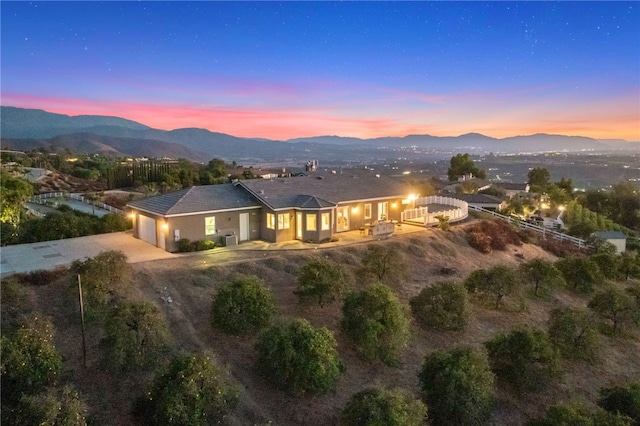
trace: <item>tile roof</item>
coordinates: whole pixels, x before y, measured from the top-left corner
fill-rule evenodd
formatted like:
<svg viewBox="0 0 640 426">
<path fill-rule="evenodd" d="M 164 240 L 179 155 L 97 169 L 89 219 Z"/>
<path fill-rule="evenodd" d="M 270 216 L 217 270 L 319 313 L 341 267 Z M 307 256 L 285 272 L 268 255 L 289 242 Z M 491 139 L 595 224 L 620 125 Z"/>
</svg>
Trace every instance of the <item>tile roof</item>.
<svg viewBox="0 0 640 426">
<path fill-rule="evenodd" d="M 245 188 L 272 209 L 279 209 L 299 207 L 310 207 L 317 202 L 319 207 L 331 207 L 343 202 L 370 200 L 382 198 L 403 197 L 408 195 L 408 188 L 404 185 L 390 177 L 375 174 L 370 171 L 349 169 L 338 173 L 326 172 L 312 172 L 305 175 L 287 178 L 279 178 L 266 180 L 262 179 L 240 181 L 238 185 Z M 316 201 L 311 201 L 312 197 Z"/>
<path fill-rule="evenodd" d="M 138 209 L 165 216 L 177 215 L 202 212 L 224 210 L 253 207 L 260 207 L 260 204 L 249 194 L 246 191 L 231 184 L 217 185 L 195 186 L 170 193 L 152 197 L 128 203 L 127 206 Z"/>
</svg>

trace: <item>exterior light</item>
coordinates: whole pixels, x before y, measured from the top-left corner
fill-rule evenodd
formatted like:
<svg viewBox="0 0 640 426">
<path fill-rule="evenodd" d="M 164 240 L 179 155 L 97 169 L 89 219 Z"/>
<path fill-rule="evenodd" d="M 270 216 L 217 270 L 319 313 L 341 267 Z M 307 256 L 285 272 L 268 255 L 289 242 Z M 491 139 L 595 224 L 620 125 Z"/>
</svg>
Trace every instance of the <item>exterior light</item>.
<svg viewBox="0 0 640 426">
<path fill-rule="evenodd" d="M 391 206 L 394 208 L 398 207 L 397 206 L 397 204 L 395 201 L 394 204 L 393 202 Z"/>
<path fill-rule="evenodd" d="M 357 214 L 359 210 L 358 207 L 354 207 L 352 210 L 352 213 L 356 214 L 356 212 Z"/>
<path fill-rule="evenodd" d="M 167 226 L 169 225 L 165 222 L 161 225 L 162 229 L 167 230 L 169 226 Z"/>
<path fill-rule="evenodd" d="M 135 219 L 136 215 L 135 212 L 130 212 L 128 216 L 129 216 L 130 219 Z"/>
</svg>

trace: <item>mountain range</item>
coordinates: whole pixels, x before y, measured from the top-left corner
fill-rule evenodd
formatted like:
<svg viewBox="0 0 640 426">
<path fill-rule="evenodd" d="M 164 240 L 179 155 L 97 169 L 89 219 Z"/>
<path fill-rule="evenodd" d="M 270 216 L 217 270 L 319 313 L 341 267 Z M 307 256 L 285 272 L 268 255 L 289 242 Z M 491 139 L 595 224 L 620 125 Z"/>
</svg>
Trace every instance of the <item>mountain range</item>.
<svg viewBox="0 0 640 426">
<path fill-rule="evenodd" d="M 204 163 L 215 157 L 247 163 L 274 162 L 286 163 L 314 159 L 324 161 L 360 161 L 364 159 L 379 158 L 393 154 L 390 158 L 394 158 L 399 150 L 408 153 L 415 151 L 447 154 L 462 152 L 481 154 L 489 153 L 502 154 L 548 152 L 563 152 L 638 150 L 640 145 L 622 140 L 597 140 L 589 137 L 539 134 L 498 139 L 475 133 L 470 133 L 458 136 L 409 135 L 404 137 L 386 137 L 366 139 L 335 136 L 320 136 L 291 139 L 283 141 L 254 138 L 244 138 L 197 128 L 185 128 L 166 131 L 152 128 L 136 122 L 118 117 L 86 115 L 74 116 L 52 113 L 41 110 L 1 106 L 0 111 L 0 146 L 4 149 L 27 151 L 41 147 L 57 150 L 69 149 L 74 152 L 99 153 L 130 157 L 160 157 L 183 158 Z"/>
</svg>

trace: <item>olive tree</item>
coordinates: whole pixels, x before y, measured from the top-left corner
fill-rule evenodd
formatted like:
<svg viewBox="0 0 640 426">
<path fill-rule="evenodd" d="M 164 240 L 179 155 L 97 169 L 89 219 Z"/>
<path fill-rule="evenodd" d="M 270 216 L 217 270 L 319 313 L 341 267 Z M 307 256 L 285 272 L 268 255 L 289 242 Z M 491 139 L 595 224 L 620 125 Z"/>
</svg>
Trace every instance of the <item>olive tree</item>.
<svg viewBox="0 0 640 426">
<path fill-rule="evenodd" d="M 61 387 L 50 387 L 45 391 L 36 395 L 24 396 L 20 402 L 20 408 L 16 418 L 9 423 L 27 425 L 53 425 L 76 426 L 86 426 L 87 405 L 80 397 L 77 391 L 70 385 L 66 385 Z"/>
<path fill-rule="evenodd" d="M 482 269 L 474 271 L 469 275 L 465 281 L 465 286 L 470 293 L 476 293 L 493 300 L 493 307 L 498 310 L 503 304 L 503 299 L 507 296 L 517 295 L 519 288 L 519 284 L 514 270 L 506 266 L 499 265 L 487 270 Z"/>
<path fill-rule="evenodd" d="M 322 307 L 327 304 L 331 303 L 340 298 L 346 291 L 349 285 L 349 277 L 340 265 L 319 259 L 315 259 L 305 264 L 300 270 L 298 274 L 298 286 L 295 292 L 299 299 L 303 303 L 317 303 Z"/>
<path fill-rule="evenodd" d="M 211 323 L 213 327 L 229 334 L 242 334 L 256 331 L 268 325 L 277 310 L 276 301 L 270 289 L 264 285 L 258 277 L 241 275 L 234 278 L 230 284 L 220 289 L 213 299 L 211 307 Z"/>
<path fill-rule="evenodd" d="M 385 363 L 392 365 L 396 363 L 400 352 L 407 345 L 410 335 L 410 318 L 407 310 L 389 288 L 381 284 L 377 284 L 373 286 L 357 292 L 352 292 L 346 298 L 342 309 L 343 315 L 340 326 L 342 331 L 353 341 L 360 356 L 366 360 L 379 359 Z"/>
<path fill-rule="evenodd" d="M 519 274 L 522 282 L 533 286 L 533 294 L 536 296 L 549 295 L 553 289 L 565 286 L 565 281 L 562 274 L 551 262 L 538 258 L 521 264 L 519 267 Z"/>
<path fill-rule="evenodd" d="M 467 324 L 469 316 L 468 307 L 468 293 L 466 289 L 463 285 L 453 282 L 439 282 L 430 287 L 426 287 L 416 296 L 410 300 L 410 304 L 413 315 L 418 321 L 427 326 L 439 330 L 461 330 L 465 328 Z"/>
<path fill-rule="evenodd" d="M 387 388 L 371 387 L 358 392 L 351 396 L 342 412 L 340 422 L 340 426 L 423 426 L 427 418 L 427 408 L 424 403 L 402 388 Z"/>
<path fill-rule="evenodd" d="M 267 379 L 280 388 L 289 389 L 296 394 L 322 394 L 334 388 L 340 376 L 344 370 L 344 366 L 337 350 L 337 343 L 332 332 L 325 328 L 315 328 L 307 321 L 303 319 L 296 319 L 289 323 L 276 325 L 266 330 L 258 339 L 255 345 L 257 356 L 256 366 L 259 372 Z"/>
<path fill-rule="evenodd" d="M 556 346 L 564 357 L 590 360 L 594 358 L 599 344 L 597 328 L 593 314 L 583 309 L 573 309 L 565 307 L 553 309 L 550 315 L 548 322 L 548 333 L 550 341 Z"/>
<path fill-rule="evenodd" d="M 238 400 L 238 390 L 227 383 L 223 376 L 223 372 L 210 356 L 206 354 L 177 355 L 169 365 L 165 372 L 155 378 L 147 395 L 137 402 L 136 413 L 143 423 L 158 425 L 206 425 L 220 423 L 230 411 L 234 409 Z"/>
<path fill-rule="evenodd" d="M 562 274 L 568 286 L 575 291 L 582 293 L 592 293 L 595 287 L 602 279 L 600 272 L 595 262 L 588 259 L 577 257 L 569 257 L 558 260 L 554 265 Z"/>
<path fill-rule="evenodd" d="M 494 376 L 490 369 L 485 351 L 468 347 L 460 347 L 445 351 L 436 351 L 426 356 L 419 373 L 419 379 L 432 424 L 449 426 L 486 424 L 491 414 L 495 397 Z"/>
<path fill-rule="evenodd" d="M 638 305 L 629 292 L 622 291 L 615 288 L 610 289 L 597 293 L 589 302 L 588 307 L 598 314 L 603 319 L 610 322 L 610 329 L 613 334 L 618 333 L 621 329 L 638 321 Z"/>
<path fill-rule="evenodd" d="M 402 252 L 394 247 L 389 245 L 374 244 L 370 244 L 367 248 L 366 252 L 362 259 L 362 263 L 361 274 L 371 276 L 381 282 L 391 284 L 400 282 L 408 277 L 408 266 Z"/>
<path fill-rule="evenodd" d="M 104 343 L 106 350 L 106 357 L 107 363 L 114 367 L 124 369 L 132 369 L 153 366 L 161 351 L 167 343 L 168 333 L 165 323 L 157 307 L 148 303 L 133 303 L 129 302 L 115 307 L 108 313 L 105 323 L 105 336 Z"/>
<path fill-rule="evenodd" d="M 558 352 L 553 346 L 544 332 L 529 327 L 519 329 L 515 329 L 508 333 L 502 333 L 485 343 L 488 353 L 492 371 L 496 374 L 497 379 L 509 385 L 517 392 L 533 390 L 539 387 L 559 371 L 559 359 Z"/>
</svg>

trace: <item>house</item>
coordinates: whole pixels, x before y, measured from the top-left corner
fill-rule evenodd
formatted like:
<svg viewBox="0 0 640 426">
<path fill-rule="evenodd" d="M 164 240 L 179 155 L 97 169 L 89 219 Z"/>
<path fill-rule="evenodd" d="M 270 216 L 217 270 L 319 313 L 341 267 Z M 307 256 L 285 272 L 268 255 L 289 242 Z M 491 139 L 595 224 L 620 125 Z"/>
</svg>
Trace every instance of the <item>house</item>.
<svg viewBox="0 0 640 426">
<path fill-rule="evenodd" d="M 487 180 L 478 178 L 473 176 L 474 175 L 470 173 L 462 176 L 459 176 L 456 182 L 451 182 L 443 188 L 442 192 L 451 193 L 475 193 L 491 188 L 491 183 Z"/>
<path fill-rule="evenodd" d="M 499 187 L 504 190 L 506 196 L 510 199 L 516 196 L 520 196 L 528 194 L 531 186 L 527 183 L 510 183 L 506 182 L 500 184 Z"/>
<path fill-rule="evenodd" d="M 616 231 L 599 231 L 592 234 L 597 238 L 611 244 L 615 246 L 616 250 L 616 254 L 620 254 L 626 250 L 626 236 L 622 232 Z"/>
<path fill-rule="evenodd" d="M 455 194 L 450 197 L 467 202 L 470 206 L 483 208 L 499 212 L 507 208 L 507 204 L 505 201 L 498 197 L 486 194 L 476 194 Z"/>
<path fill-rule="evenodd" d="M 409 205 L 409 188 L 392 178 L 364 170 L 349 170 L 342 172 L 312 172 L 300 176 L 283 178 L 243 180 L 232 184 L 197 186 L 129 203 L 134 224 L 133 229 L 134 236 L 169 251 L 176 251 L 178 241 L 182 238 L 193 240 L 209 239 L 219 242 L 233 243 L 251 240 L 262 240 L 275 243 L 293 240 L 316 242 L 328 240 L 341 232 L 359 229 L 377 220 L 401 220 L 401 210 Z"/>
</svg>

